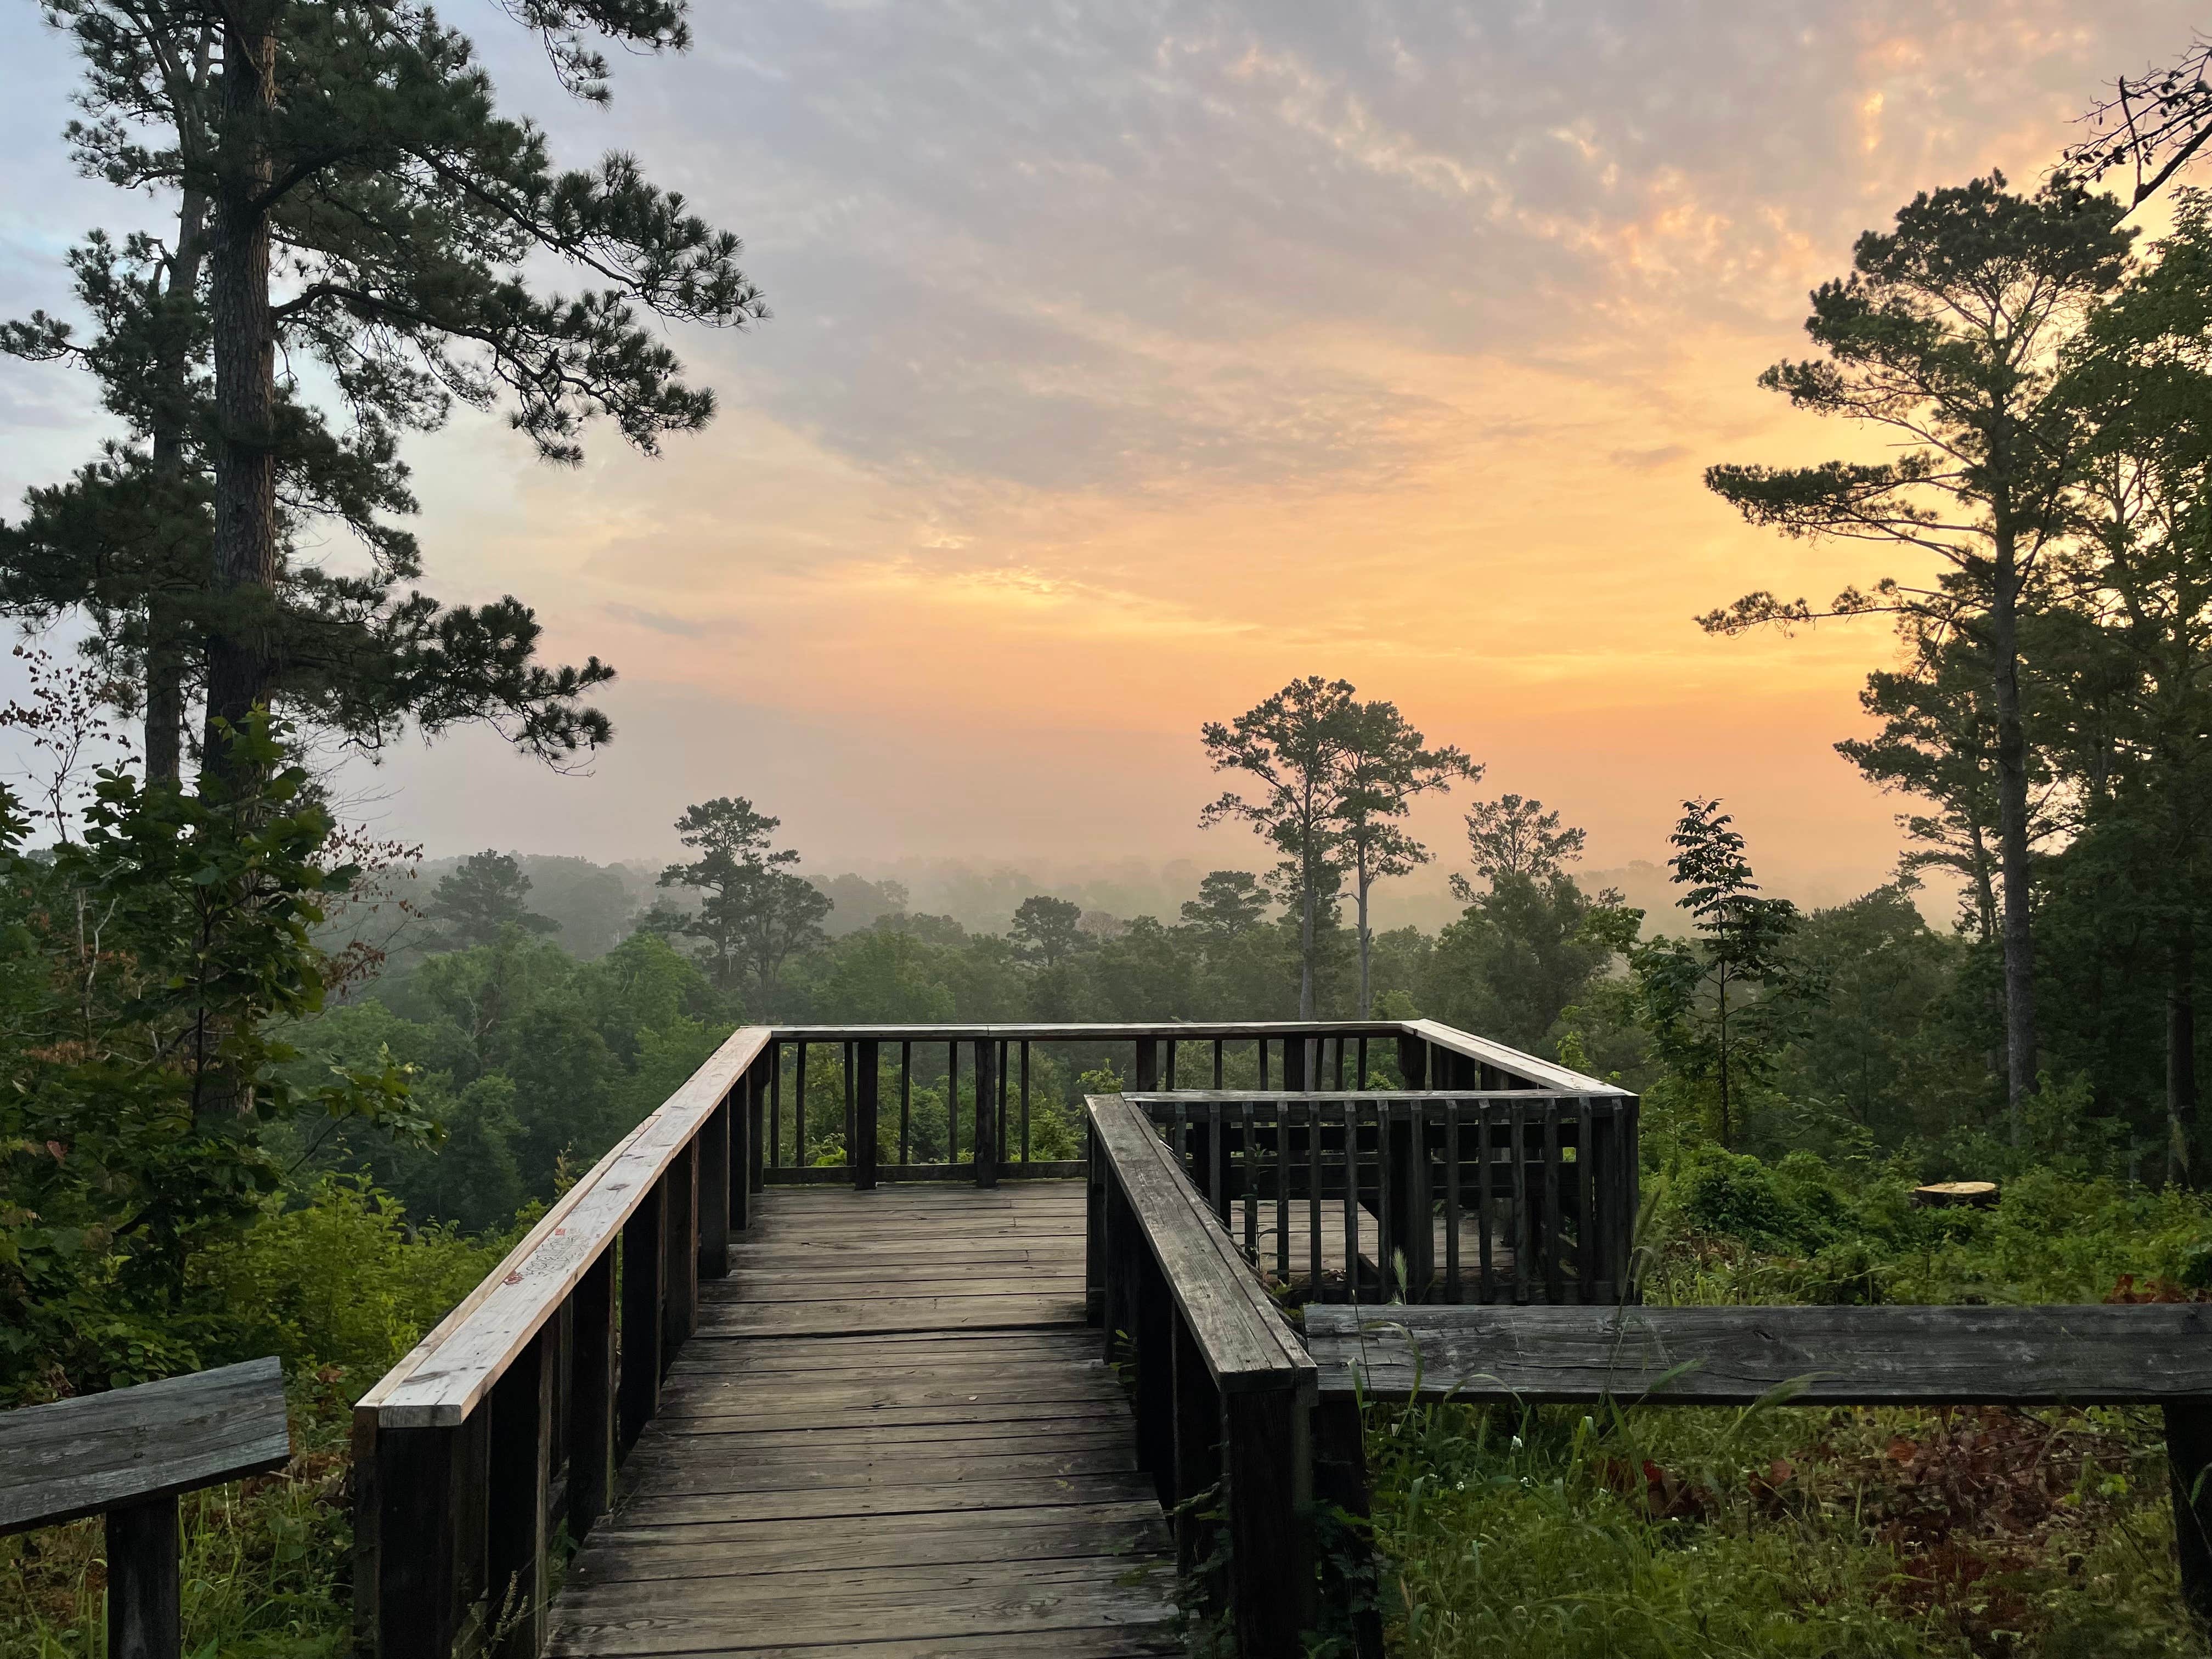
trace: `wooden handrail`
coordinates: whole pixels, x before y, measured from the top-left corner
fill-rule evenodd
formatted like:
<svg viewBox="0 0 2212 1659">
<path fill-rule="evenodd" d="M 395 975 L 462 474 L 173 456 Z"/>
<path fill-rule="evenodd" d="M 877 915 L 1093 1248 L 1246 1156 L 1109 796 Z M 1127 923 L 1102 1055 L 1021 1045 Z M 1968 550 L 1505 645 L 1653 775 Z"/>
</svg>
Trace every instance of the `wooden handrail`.
<svg viewBox="0 0 2212 1659">
<path fill-rule="evenodd" d="M 1097 1145 L 1158 1266 L 1176 1307 L 1215 1385 L 1227 1393 L 1272 1388 L 1308 1389 L 1315 1382 L 1316 1364 L 1210 1213 L 1206 1205 L 1140 1109 L 1119 1096 L 1091 1097 L 1088 1105 Z"/>
<path fill-rule="evenodd" d="M 523 1346 L 535 1337 L 719 1106 L 770 1040 L 767 1030 L 755 1027 L 737 1031 L 663 1104 L 581 1178 L 486 1280 L 365 1396 L 356 1409 L 373 1412 L 385 1427 L 452 1426 L 465 1421 Z"/>
<path fill-rule="evenodd" d="M 1314 1364 L 1139 1109 L 1117 1096 L 1088 1099 L 1100 1224 L 1093 1243 L 1103 1253 L 1108 1357 L 1134 1358 L 1137 1458 L 1175 1518 L 1178 1563 L 1187 1572 L 1209 1554 L 1210 1509 L 1220 1512 L 1231 1542 L 1224 1609 L 1243 1655 L 1295 1654 L 1313 1620 L 1316 1553 L 1310 1531 L 1315 1477 L 1310 1421 L 1316 1395 Z"/>
<path fill-rule="evenodd" d="M 1306 1334 L 1328 1390 L 1354 1389 L 1376 1400 L 1457 1398 L 1468 1401 L 1589 1404 L 1607 1396 L 1624 1402 L 1747 1407 L 1787 1391 L 1789 1403 L 1805 1406 L 2200 1404 L 2212 1402 L 2212 1305 L 2081 1305 L 1996 1307 L 1907 1306 L 1642 1307 L 1316 1307 L 1307 1310 Z"/>
<path fill-rule="evenodd" d="M 140 1659 L 175 1659 L 181 1650 L 179 1494 L 283 1468 L 291 1455 L 280 1364 L 274 1357 L 0 1414 L 0 1535 L 104 1513 L 107 1529 L 106 1589 L 110 1653 Z"/>
<path fill-rule="evenodd" d="M 1649 1308 L 1309 1307 L 1306 1335 L 1320 1365 L 1320 1413 L 1348 1425 L 1335 1438 L 1352 1468 L 1346 1487 L 1364 1491 L 1356 1405 L 1359 1399 L 1480 1403 L 1742 1407 L 1769 1401 L 1785 1406 L 2157 1405 L 2164 1416 L 2181 1594 L 2197 1619 L 2212 1626 L 2212 1307 L 2198 1304 L 2026 1306 L 1735 1306 Z"/>
</svg>

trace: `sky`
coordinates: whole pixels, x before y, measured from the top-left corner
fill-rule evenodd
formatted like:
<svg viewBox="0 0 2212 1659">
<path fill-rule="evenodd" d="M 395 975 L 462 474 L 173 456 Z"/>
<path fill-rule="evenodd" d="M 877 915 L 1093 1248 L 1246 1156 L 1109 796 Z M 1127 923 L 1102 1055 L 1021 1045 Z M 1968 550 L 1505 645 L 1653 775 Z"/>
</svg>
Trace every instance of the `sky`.
<svg viewBox="0 0 2212 1659">
<path fill-rule="evenodd" d="M 1912 567 L 1873 548 L 1792 544 L 1742 525 L 1700 482 L 1710 463 L 1868 454 L 1868 439 L 1791 410 L 1754 383 L 1768 362 L 1802 352 L 1806 294 L 1914 193 L 2001 167 L 2019 185 L 2040 179 L 2101 82 L 2179 52 L 2202 15 L 2169 0 L 1818 0 L 1346 3 L 808 3 L 698 6 L 685 58 L 618 57 L 611 109 L 565 104 L 537 52 L 490 0 L 452 0 L 444 15 L 477 36 L 508 107 L 535 115 L 568 163 L 622 149 L 744 240 L 773 318 L 742 335 L 672 327 L 668 341 L 721 401 L 714 424 L 646 459 L 601 429 L 580 470 L 547 468 L 496 418 L 469 415 L 413 445 L 430 590 L 453 602 L 514 593 L 538 609 L 554 657 L 611 660 L 616 743 L 579 775 L 550 775 L 478 733 L 345 770 L 349 808 L 380 831 L 444 854 L 489 845 L 605 859 L 665 857 L 687 802 L 740 793 L 775 814 L 815 870 L 941 858 L 1063 866 L 1133 857 L 1259 868 L 1262 850 L 1238 829 L 1197 830 L 1211 778 L 1196 734 L 1300 674 L 1343 677 L 1486 765 L 1481 792 L 1536 794 L 1589 830 L 1593 866 L 1658 859 L 1686 794 L 1723 797 L 1771 887 L 1829 902 L 1884 880 L 1899 852 L 1895 812 L 1831 747 L 1864 729 L 1856 690 L 1894 651 L 1878 622 L 1781 638 L 1710 639 L 1690 619 L 1754 587 L 1813 595 Z M 74 65 L 21 4 L 0 15 L 12 95 L 0 112 L 0 314 L 61 303 L 68 242 L 131 210 L 70 171 L 59 140 Z M 0 362 L 0 509 L 82 459 L 106 429 L 86 389 L 62 368 Z M 1464 791 L 1419 818 L 1443 871 L 1460 860 Z"/>
</svg>

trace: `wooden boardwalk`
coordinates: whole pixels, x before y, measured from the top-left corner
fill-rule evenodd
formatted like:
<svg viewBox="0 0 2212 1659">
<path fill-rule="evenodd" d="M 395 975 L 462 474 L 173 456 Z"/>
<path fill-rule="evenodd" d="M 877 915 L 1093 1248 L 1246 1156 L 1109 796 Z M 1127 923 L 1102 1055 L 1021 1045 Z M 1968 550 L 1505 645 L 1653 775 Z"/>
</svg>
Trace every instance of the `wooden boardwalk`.
<svg viewBox="0 0 2212 1659">
<path fill-rule="evenodd" d="M 1084 1193 L 1081 1182 L 1039 1181 L 995 1188 L 918 1184 L 877 1189 L 777 1188 L 760 1196 L 755 1223 L 732 1244 L 730 1277 L 702 1285 L 700 1326 L 671 1369 L 657 1413 L 625 1462 L 617 1507 L 592 1533 L 553 1603 L 550 1653 L 566 1656 L 734 1655 L 926 1659 L 1046 1654 L 1062 1659 L 1175 1654 L 1173 1553 L 1151 1479 L 1135 1471 L 1130 1413 L 1083 1316 Z"/>
</svg>

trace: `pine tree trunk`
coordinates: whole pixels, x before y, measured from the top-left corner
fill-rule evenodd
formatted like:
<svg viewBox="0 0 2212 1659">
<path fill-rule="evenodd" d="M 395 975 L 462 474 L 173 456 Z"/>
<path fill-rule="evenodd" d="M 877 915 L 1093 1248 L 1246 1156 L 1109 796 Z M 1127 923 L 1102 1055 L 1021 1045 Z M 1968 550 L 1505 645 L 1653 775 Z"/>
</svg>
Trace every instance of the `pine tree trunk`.
<svg viewBox="0 0 2212 1659">
<path fill-rule="evenodd" d="M 1315 861 L 1309 856 L 1304 861 L 1301 915 L 1301 974 L 1298 1017 L 1304 1020 L 1314 1019 L 1316 1002 L 1314 961 L 1316 930 L 1316 900 Z"/>
<path fill-rule="evenodd" d="M 2166 1002 L 2166 1081 L 2168 1127 L 2167 1181 L 2183 1188 L 2193 1185 L 2193 1158 L 2197 1109 L 2197 1082 L 2194 1048 L 2194 965 L 2193 913 L 2185 908 L 2178 918 L 2170 944 L 2169 984 Z"/>
<path fill-rule="evenodd" d="M 1358 874 L 1358 890 L 1357 898 L 1359 972 L 1358 997 L 1359 1017 L 1364 1020 L 1371 1017 L 1370 971 L 1370 934 L 1369 919 L 1369 896 L 1370 880 L 1363 860 L 1362 866 Z"/>
<path fill-rule="evenodd" d="M 2024 1103 L 2037 1087 L 2037 1049 L 2029 867 L 2027 748 L 2019 683 L 2017 608 L 2020 584 L 2014 547 L 2002 501 L 1997 506 L 1995 586 L 1990 612 L 1991 648 L 1995 671 L 1996 752 L 1999 812 L 1999 857 L 2006 1027 L 2008 1126 L 2011 1143 L 2017 1147 L 2024 1139 Z"/>
<path fill-rule="evenodd" d="M 190 641 L 174 590 L 159 575 L 147 594 L 143 750 L 148 782 L 175 784 L 180 780 Z M 153 466 L 174 507 L 187 501 L 185 434 L 191 415 L 186 389 L 191 362 L 184 339 L 166 337 L 150 434 Z M 205 247 L 206 198 L 189 185 L 183 192 L 176 243 L 166 289 L 165 331 L 172 336 L 197 305 L 197 284 Z M 198 58 L 198 83 L 204 84 L 209 48 L 204 34 Z"/>
<path fill-rule="evenodd" d="M 206 772 L 230 775 L 227 746 L 216 737 L 216 721 L 240 726 L 257 705 L 267 703 L 275 672 L 272 625 L 278 544 L 274 447 L 276 329 L 269 302 L 270 240 L 264 198 L 274 179 L 265 128 L 274 106 L 276 40 L 269 6 L 240 3 L 228 10 L 224 32 L 219 181 L 210 258 L 210 306 L 218 431 L 215 482 L 214 611 L 209 625 Z"/>
</svg>

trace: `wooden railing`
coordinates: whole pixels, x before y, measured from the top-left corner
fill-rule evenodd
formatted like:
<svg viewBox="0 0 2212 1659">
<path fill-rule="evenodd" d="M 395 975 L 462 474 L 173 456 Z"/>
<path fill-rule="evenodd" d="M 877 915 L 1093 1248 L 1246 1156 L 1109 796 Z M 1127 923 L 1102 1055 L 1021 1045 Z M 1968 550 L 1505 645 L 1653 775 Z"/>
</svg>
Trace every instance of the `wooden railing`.
<svg viewBox="0 0 2212 1659">
<path fill-rule="evenodd" d="M 2197 1619 L 2212 1626 L 2212 1307 L 2179 1305 L 1561 1308 L 1401 1308 L 1367 1314 L 1355 1308 L 1310 1309 L 1306 1321 L 1324 1415 L 1357 1414 L 1357 1401 L 1508 1404 L 1752 1406 L 2154 1405 L 2163 1409 L 2182 1598 Z M 1341 1443 L 1356 1457 L 1361 1443 L 1354 1434 Z"/>
<path fill-rule="evenodd" d="M 281 1365 L 270 1358 L 46 1405 L 0 1413 L 0 1535 L 100 1514 L 106 1516 L 107 1650 L 112 1659 L 178 1659 L 181 1645 L 179 1494 L 284 1467 L 290 1453 Z"/>
<path fill-rule="evenodd" d="M 1208 1212 L 1206 1203 L 1136 1106 L 1116 1096 L 1089 1102 L 1094 1162 L 1103 1200 L 1105 1328 L 1109 1358 L 1134 1365 L 1135 1454 L 1174 1519 L 1178 1564 L 1224 1612 L 1242 1655 L 1294 1655 L 1314 1620 L 1316 1559 L 1310 1533 L 1313 1474 L 1309 1422 L 1315 1395 L 1316 1364 Z M 1226 1542 L 1225 1573 L 1214 1552 Z"/>
<path fill-rule="evenodd" d="M 1127 1094 L 1152 1118 L 1247 1260 L 1300 1301 L 1578 1302 L 1612 1304 L 1628 1294 L 1638 1190 L 1636 1100 L 1625 1095 L 1515 1090 L 1285 1093 L 1275 1091 Z"/>
<path fill-rule="evenodd" d="M 736 1032 L 692 1078 L 570 1188 L 502 1262 L 362 1400 L 355 1413 L 356 1620 L 359 1648 L 400 1659 L 492 1645 L 507 1659 L 527 1659 L 544 1645 L 550 1538 L 562 1520 L 580 1541 L 609 1506 L 617 1462 L 653 1414 L 669 1362 L 697 1322 L 699 1282 L 728 1272 L 730 1236 L 747 1226 L 757 1195 L 771 1182 L 954 1179 L 1082 1176 L 1088 1162 L 1035 1157 L 1031 1058 L 1038 1044 L 1064 1047 L 1075 1069 L 1127 1061 L 1135 1090 L 1153 1092 L 1253 1077 L 1277 1098 L 1325 1083 L 1356 1090 L 1363 1079 L 1402 1091 L 1534 1091 L 1626 1103 L 1632 1158 L 1633 1099 L 1595 1080 L 1432 1022 L 1248 1023 L 749 1028 Z M 970 1091 L 964 1121 L 942 1160 L 916 1161 L 910 1114 L 918 1079 L 943 1079 L 954 1102 L 963 1075 Z M 808 1095 L 804 1071 L 828 1049 L 842 1063 L 830 1147 L 799 1106 Z M 1093 1314 L 1105 1301 L 1103 1191 L 1092 1181 L 1088 1259 Z M 1252 1294 L 1262 1294 L 1223 1236 L 1222 1246 Z"/>
</svg>

